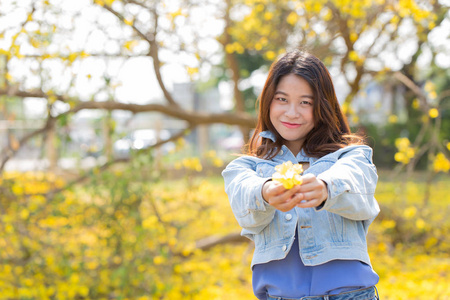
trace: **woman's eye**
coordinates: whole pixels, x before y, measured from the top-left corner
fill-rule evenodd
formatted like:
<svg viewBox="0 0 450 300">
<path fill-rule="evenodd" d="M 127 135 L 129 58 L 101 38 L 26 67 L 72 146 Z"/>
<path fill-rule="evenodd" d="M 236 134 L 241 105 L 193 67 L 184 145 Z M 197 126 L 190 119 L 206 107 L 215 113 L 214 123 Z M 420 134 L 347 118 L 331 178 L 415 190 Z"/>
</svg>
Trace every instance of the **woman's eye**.
<svg viewBox="0 0 450 300">
<path fill-rule="evenodd" d="M 312 102 L 308 101 L 302 101 L 301 104 L 304 105 L 312 105 Z"/>
<path fill-rule="evenodd" d="M 278 97 L 277 100 L 284 102 L 288 101 L 287 100 L 286 98 Z"/>
</svg>

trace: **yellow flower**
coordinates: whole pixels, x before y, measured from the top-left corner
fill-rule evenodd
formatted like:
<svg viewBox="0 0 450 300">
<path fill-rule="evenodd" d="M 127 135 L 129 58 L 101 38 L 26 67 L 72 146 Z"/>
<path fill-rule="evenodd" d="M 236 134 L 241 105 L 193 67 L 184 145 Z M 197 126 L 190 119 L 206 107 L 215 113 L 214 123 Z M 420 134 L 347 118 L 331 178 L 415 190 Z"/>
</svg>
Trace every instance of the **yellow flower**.
<svg viewBox="0 0 450 300">
<path fill-rule="evenodd" d="M 430 109 L 428 113 L 430 114 L 428 115 L 432 118 L 437 118 L 439 115 L 439 111 L 437 110 L 439 109 L 433 108 L 431 109 Z"/>
<path fill-rule="evenodd" d="M 419 109 L 420 105 L 420 100 L 416 98 L 415 98 L 412 104 L 412 107 L 415 109 Z"/>
<path fill-rule="evenodd" d="M 398 162 L 400 162 L 404 164 L 408 164 L 410 161 L 410 159 L 414 158 L 414 157 L 416 153 L 416 149 L 410 146 L 410 142 L 408 138 L 397 138 L 395 141 L 395 146 L 397 147 L 398 151 L 395 155 L 394 159 Z"/>
<path fill-rule="evenodd" d="M 410 219 L 414 217 L 416 215 L 417 211 L 416 207 L 413 206 L 406 208 L 403 214 L 405 218 Z"/>
<path fill-rule="evenodd" d="M 199 72 L 199 69 L 194 67 L 185 67 L 187 68 L 187 72 L 190 77 L 191 75 L 191 77 Z"/>
<path fill-rule="evenodd" d="M 235 49 L 233 44 L 227 44 L 225 47 L 225 51 L 228 53 L 232 53 L 236 50 Z"/>
<path fill-rule="evenodd" d="M 425 221 L 424 220 L 420 218 L 421 219 L 416 220 L 416 227 L 419 229 L 424 229 L 426 225 Z"/>
<path fill-rule="evenodd" d="M 358 53 L 356 51 L 352 50 L 353 51 L 350 51 L 348 55 L 349 55 L 349 59 L 352 61 L 358 61 L 359 57 Z"/>
<path fill-rule="evenodd" d="M 266 58 L 271 61 L 272 60 L 276 58 L 276 55 L 274 51 L 267 51 L 265 54 Z"/>
<path fill-rule="evenodd" d="M 435 99 L 437 98 L 437 94 L 436 91 L 433 91 L 429 92 L 429 98 L 434 100 Z"/>
<path fill-rule="evenodd" d="M 273 17 L 273 13 L 271 12 L 265 12 L 264 15 L 264 19 L 267 20 L 267 21 L 272 19 Z"/>
<path fill-rule="evenodd" d="M 433 168 L 435 172 L 449 172 L 450 168 L 450 162 L 441 151 L 436 156 L 433 163 Z"/>
<path fill-rule="evenodd" d="M 275 170 L 279 173 L 284 175 L 292 166 L 293 165 L 291 161 L 287 161 L 289 162 L 286 162 L 280 165 L 277 165 L 275 168 Z"/>
<path fill-rule="evenodd" d="M 405 150 L 410 146 L 410 142 L 408 138 L 397 138 L 395 141 L 395 143 L 396 147 L 400 150 Z"/>
<path fill-rule="evenodd" d="M 406 157 L 411 158 L 413 158 L 415 156 L 415 152 L 414 148 L 408 147 L 404 152 L 406 156 Z"/>
<path fill-rule="evenodd" d="M 297 22 L 299 17 L 298 16 L 296 12 L 291 12 L 288 16 L 286 21 L 291 25 L 295 25 Z"/>
<path fill-rule="evenodd" d="M 429 93 L 430 92 L 434 91 L 435 90 L 435 86 L 433 82 L 429 81 L 428 81 L 425 83 L 424 90 Z"/>
<path fill-rule="evenodd" d="M 187 169 L 194 170 L 198 172 L 202 171 L 202 166 L 199 158 L 197 157 L 190 157 L 192 158 L 187 158 L 183 159 L 181 163 Z"/>
<path fill-rule="evenodd" d="M 402 152 L 397 152 L 394 157 L 395 161 L 400 162 L 404 164 L 408 164 L 409 162 L 409 160 L 407 156 Z"/>
<path fill-rule="evenodd" d="M 157 255 L 159 256 L 155 256 L 153 259 L 153 263 L 156 265 L 160 265 L 165 262 L 165 258 L 163 256 Z"/>
<path fill-rule="evenodd" d="M 283 184 L 285 189 L 290 189 L 297 185 L 302 184 L 301 172 L 303 174 L 303 169 L 301 164 L 294 164 L 290 161 L 288 161 L 275 167 L 276 172 L 272 175 L 272 180 Z"/>
<path fill-rule="evenodd" d="M 397 123 L 398 121 L 398 117 L 395 115 L 390 115 L 388 118 L 388 122 L 392 124 Z"/>
<path fill-rule="evenodd" d="M 23 219 L 27 219 L 29 216 L 29 211 L 26 209 L 22 209 L 20 213 L 20 218 Z"/>
<path fill-rule="evenodd" d="M 381 223 L 381 227 L 385 229 L 391 229 L 395 227 L 396 227 L 396 222 L 393 220 L 383 220 Z"/>
<path fill-rule="evenodd" d="M 123 47 L 130 51 L 132 51 L 133 48 L 138 45 L 138 41 L 134 40 L 129 41 L 125 42 L 123 46 L 125 46 Z"/>
<path fill-rule="evenodd" d="M 131 26 L 133 25 L 134 21 L 135 20 L 125 19 L 123 21 L 126 25 Z"/>
</svg>

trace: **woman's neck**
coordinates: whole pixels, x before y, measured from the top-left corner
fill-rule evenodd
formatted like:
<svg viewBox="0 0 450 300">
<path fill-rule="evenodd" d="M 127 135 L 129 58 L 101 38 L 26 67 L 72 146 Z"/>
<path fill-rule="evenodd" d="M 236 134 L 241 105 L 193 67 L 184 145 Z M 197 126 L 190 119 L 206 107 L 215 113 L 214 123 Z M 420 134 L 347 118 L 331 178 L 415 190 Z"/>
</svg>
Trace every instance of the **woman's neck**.
<svg viewBox="0 0 450 300">
<path fill-rule="evenodd" d="M 302 146 L 303 145 L 297 145 L 299 144 L 294 145 L 286 143 L 285 146 L 292 152 L 295 157 L 300 153 Z"/>
</svg>

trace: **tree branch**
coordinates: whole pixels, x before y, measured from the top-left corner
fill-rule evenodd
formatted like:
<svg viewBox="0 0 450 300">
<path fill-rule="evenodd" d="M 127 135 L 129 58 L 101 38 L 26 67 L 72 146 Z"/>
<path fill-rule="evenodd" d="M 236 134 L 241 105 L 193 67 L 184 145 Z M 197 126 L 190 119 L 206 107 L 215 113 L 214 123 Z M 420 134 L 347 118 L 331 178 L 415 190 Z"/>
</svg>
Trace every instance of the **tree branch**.
<svg viewBox="0 0 450 300">
<path fill-rule="evenodd" d="M 250 242 L 250 241 L 247 237 L 241 236 L 239 232 L 235 233 L 232 233 L 221 237 L 213 236 L 207 237 L 196 242 L 196 248 L 202 250 L 208 250 L 213 247 L 219 245 L 231 243 L 243 243 Z"/>
<path fill-rule="evenodd" d="M 129 26 L 133 29 L 136 34 L 149 43 L 151 43 L 155 38 L 155 36 L 153 35 L 146 36 L 148 35 L 146 35 L 141 31 L 133 24 L 131 24 L 127 26 Z M 121 15 L 121 14 L 114 10 L 109 6 L 105 4 L 103 7 L 117 17 L 121 22 L 126 23 L 126 21 L 125 17 Z"/>
<path fill-rule="evenodd" d="M 113 101 L 98 102 L 92 101 L 82 101 L 71 98 L 72 102 L 76 104 L 72 109 L 54 118 L 60 118 L 63 114 L 72 113 L 76 113 L 81 110 L 88 109 L 122 110 L 123 110 L 135 113 L 144 112 L 158 112 L 182 120 L 186 121 L 191 124 L 197 125 L 204 124 L 215 124 L 219 123 L 249 127 L 251 128 L 255 126 L 256 122 L 256 118 L 250 116 L 244 113 L 219 113 L 215 114 L 192 111 L 185 110 L 177 106 L 156 104 L 136 104 L 124 103 Z M 40 90 L 30 91 L 22 91 L 15 89 L 0 89 L 0 95 L 4 95 L 20 97 L 47 98 L 50 96 Z M 54 96 L 59 100 L 65 102 L 69 101 L 68 97 L 54 94 Z"/>
<path fill-rule="evenodd" d="M 170 105 L 177 107 L 179 106 L 165 87 L 160 70 L 161 63 L 160 62 L 158 52 L 159 54 L 156 38 L 158 27 L 158 15 L 155 8 L 149 11 L 153 14 L 154 22 L 154 27 L 152 32 L 145 34 L 140 30 L 136 27 L 134 23 L 129 26 L 143 39 L 149 43 L 150 49 L 148 56 L 152 57 L 154 68 L 155 74 L 161 89 L 166 99 Z M 102 6 L 107 10 L 113 14 L 121 21 L 125 23 L 125 18 L 121 14 L 114 10 L 108 5 Z"/>
<path fill-rule="evenodd" d="M 398 71 L 393 73 L 393 76 L 411 90 L 417 96 L 420 101 L 421 105 L 421 108 L 426 112 L 428 112 L 429 106 L 427 102 L 427 98 L 426 96 L 420 88 L 409 78 L 405 75 Z"/>
<path fill-rule="evenodd" d="M 51 117 L 49 117 L 46 122 L 46 124 L 42 128 L 32 132 L 21 139 L 19 141 L 19 146 L 15 149 L 8 149 L 8 150 L 2 160 L 0 167 L 0 174 L 2 173 L 6 164 L 8 160 L 14 156 L 21 148 L 25 143 L 26 143 L 32 138 L 41 134 L 43 134 L 49 130 L 53 127 L 56 120 L 55 118 Z"/>
<path fill-rule="evenodd" d="M 187 111 L 180 108 L 166 105 L 154 104 L 146 104 L 144 105 L 123 103 L 111 101 L 99 102 L 90 101 L 86 102 L 78 102 L 78 105 L 68 112 L 74 113 L 86 109 L 124 110 L 134 112 L 132 113 L 147 112 L 159 112 L 164 114 L 187 122 L 195 125 L 220 123 L 225 124 L 251 127 L 255 126 L 256 119 L 245 114 L 216 113 L 216 114 L 198 112 L 194 111 Z"/>
</svg>

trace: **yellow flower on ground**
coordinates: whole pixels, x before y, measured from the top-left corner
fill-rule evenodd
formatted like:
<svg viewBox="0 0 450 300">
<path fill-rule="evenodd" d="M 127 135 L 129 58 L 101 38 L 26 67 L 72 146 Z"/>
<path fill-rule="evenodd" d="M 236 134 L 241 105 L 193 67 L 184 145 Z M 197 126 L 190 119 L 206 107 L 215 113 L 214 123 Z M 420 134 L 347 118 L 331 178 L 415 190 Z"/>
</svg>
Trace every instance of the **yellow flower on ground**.
<svg viewBox="0 0 450 300">
<path fill-rule="evenodd" d="M 417 212 L 417 208 L 413 206 L 406 208 L 403 214 L 404 217 L 408 219 L 412 219 L 416 214 Z"/>
<path fill-rule="evenodd" d="M 165 262 L 165 258 L 163 256 L 157 255 L 159 256 L 155 256 L 153 259 L 153 263 L 156 265 L 160 265 Z"/>
<path fill-rule="evenodd" d="M 424 229 L 426 225 L 425 221 L 422 219 L 420 218 L 416 220 L 416 227 L 419 229 Z"/>
<path fill-rule="evenodd" d="M 289 189 L 293 188 L 296 185 L 302 184 L 302 180 L 301 175 L 303 173 L 303 169 L 301 164 L 294 164 L 290 161 L 288 161 L 275 167 L 276 172 L 272 175 L 272 180 L 283 184 L 284 188 Z"/>
</svg>

